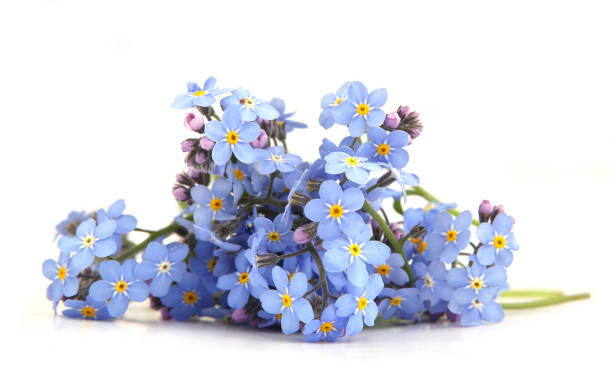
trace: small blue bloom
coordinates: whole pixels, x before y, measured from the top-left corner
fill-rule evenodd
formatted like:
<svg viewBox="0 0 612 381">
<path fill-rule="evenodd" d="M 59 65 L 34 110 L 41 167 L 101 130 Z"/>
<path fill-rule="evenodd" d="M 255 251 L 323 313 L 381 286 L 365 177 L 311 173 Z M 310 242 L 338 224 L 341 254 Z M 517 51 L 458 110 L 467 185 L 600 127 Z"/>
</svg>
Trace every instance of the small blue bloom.
<svg viewBox="0 0 612 381">
<path fill-rule="evenodd" d="M 384 263 L 375 267 L 375 271 L 380 274 L 385 284 L 392 283 L 396 285 L 401 286 L 405 285 L 409 281 L 409 277 L 402 267 L 404 266 L 405 262 L 401 254 L 396 253 L 392 253 Z"/>
<path fill-rule="evenodd" d="M 409 159 L 408 152 L 402 148 L 409 143 L 409 136 L 406 132 L 397 130 L 389 133 L 385 132 L 382 128 L 377 127 L 369 129 L 367 134 L 369 141 L 365 142 L 357 151 L 357 155 L 369 158 L 375 161 L 386 162 L 397 169 L 401 169 L 405 167 Z"/>
<path fill-rule="evenodd" d="M 64 305 L 69 308 L 62 310 L 63 315 L 69 317 L 96 320 L 105 320 L 112 319 L 109 313 L 105 301 L 97 301 L 88 295 L 85 301 L 79 300 L 73 300 L 69 299 L 64 302 Z"/>
<path fill-rule="evenodd" d="M 67 217 L 56 225 L 56 234 L 54 238 L 55 239 L 60 236 L 72 234 L 67 230 L 68 226 L 73 224 L 80 223 L 85 220 L 91 217 L 91 213 L 83 211 L 71 211 Z"/>
<path fill-rule="evenodd" d="M 242 251 L 235 259 L 235 264 L 236 272 L 231 273 L 220 276 L 217 282 L 217 287 L 222 290 L 229 290 L 228 299 L 228 305 L 235 309 L 243 308 L 246 304 L 250 294 L 258 299 L 267 288 L 267 283 L 258 271 L 256 267 L 252 267 Z"/>
<path fill-rule="evenodd" d="M 209 307 L 213 307 L 215 304 L 211 294 L 205 289 L 197 276 L 187 271 L 183 276 L 182 280 L 171 286 L 167 294 L 161 298 L 162 303 L 167 307 L 171 308 L 170 314 L 176 321 L 184 321 L 195 315 L 198 315 L 202 309 Z"/>
<path fill-rule="evenodd" d="M 262 232 L 262 244 L 265 244 L 268 250 L 274 252 L 281 252 L 287 247 L 296 245 L 296 244 L 293 238 L 293 233 L 291 230 L 291 220 L 284 224 L 282 217 L 284 215 L 280 214 L 275 217 L 274 222 L 264 217 L 257 217 L 254 221 L 254 225 L 258 232 Z"/>
<path fill-rule="evenodd" d="M 425 306 L 419 296 L 419 291 L 414 288 L 404 288 L 396 290 L 389 288 L 384 288 L 378 298 L 384 298 L 378 306 L 379 311 L 381 311 L 382 317 L 384 319 L 389 319 L 396 316 L 399 311 L 409 316 L 421 311 Z"/>
<path fill-rule="evenodd" d="M 326 162 L 325 171 L 329 174 L 339 174 L 344 173 L 349 180 L 358 184 L 363 184 L 367 182 L 369 177 L 368 171 L 377 171 L 382 169 L 381 167 L 374 163 L 368 161 L 368 158 L 357 156 L 354 153 L 351 149 L 347 147 L 340 151 L 333 152 L 325 156 L 324 159 Z"/>
<path fill-rule="evenodd" d="M 367 88 L 359 81 L 351 82 L 348 90 L 349 96 L 348 100 L 340 103 L 333 111 L 334 118 L 337 123 L 348 125 L 350 135 L 354 137 L 358 137 L 364 134 L 368 127 L 379 127 L 384 121 L 387 114 L 380 108 L 386 103 L 387 97 L 387 93 L 386 89 L 377 89 L 368 94 Z"/>
<path fill-rule="evenodd" d="M 126 206 L 124 200 L 120 199 L 113 203 L 106 211 L 103 209 L 99 209 L 96 213 L 96 217 L 98 224 L 105 220 L 110 219 L 114 220 L 117 224 L 116 229 L 112 237 L 115 241 L 119 249 L 122 245 L 123 239 L 122 235 L 127 234 L 135 229 L 137 225 L 137 219 L 131 215 L 123 215 Z"/>
<path fill-rule="evenodd" d="M 254 150 L 249 143 L 255 140 L 259 137 L 261 130 L 258 124 L 254 122 L 243 122 L 239 110 L 235 105 L 226 109 L 222 116 L 222 122 L 214 120 L 207 123 L 205 127 L 205 135 L 216 143 L 212 150 L 212 156 L 214 163 L 221 166 L 228 162 L 233 153 L 239 161 L 249 164 L 255 160 L 255 155 Z"/>
<path fill-rule="evenodd" d="M 321 101 L 321 108 L 323 109 L 320 115 L 319 120 L 320 125 L 327 129 L 331 127 L 336 122 L 333 115 L 333 110 L 340 104 L 347 100 L 349 95 L 348 90 L 351 82 L 346 82 L 339 88 L 335 94 L 331 93 L 324 95 Z"/>
<path fill-rule="evenodd" d="M 70 258 L 70 253 L 66 252 L 61 252 L 58 261 L 52 259 L 48 259 L 43 262 L 43 275 L 52 281 L 47 290 L 47 298 L 52 301 L 56 302 L 60 300 L 63 296 L 68 297 L 74 296 L 78 291 L 79 282 L 77 276 L 80 270 L 75 267 Z"/>
<path fill-rule="evenodd" d="M 172 282 L 180 282 L 186 271 L 186 265 L 183 261 L 189 252 L 188 246 L 184 244 L 172 244 L 167 246 L 158 242 L 152 242 L 147 245 L 142 257 L 142 262 L 137 264 L 134 270 L 134 274 L 141 280 L 152 280 L 150 287 L 151 296 L 160 297 L 166 295 Z"/>
<path fill-rule="evenodd" d="M 212 186 L 212 190 L 202 185 L 197 185 L 191 189 L 191 196 L 194 202 L 197 206 L 194 215 L 194 220 L 196 224 L 205 225 L 209 223 L 213 220 L 222 221 L 231 220 L 235 218 L 233 213 L 234 209 L 234 202 L 230 193 L 232 189 L 232 185 L 231 181 L 225 178 L 219 177 L 214 182 Z"/>
<path fill-rule="evenodd" d="M 77 228 L 76 232 L 76 236 L 64 236 L 59 240 L 58 245 L 61 251 L 70 253 L 76 251 L 76 254 L 72 257 L 72 261 L 76 268 L 81 270 L 93 263 L 94 257 L 100 257 L 104 258 L 116 253 L 118 249 L 116 242 L 111 238 L 116 229 L 117 224 L 113 219 L 108 219 L 101 222 L 96 226 L 96 220 L 89 218 L 81 223 Z"/>
<path fill-rule="evenodd" d="M 190 257 L 188 266 L 190 270 L 201 278 L 204 285 L 212 294 L 221 291 L 216 285 L 218 277 L 231 271 L 233 264 L 233 257 L 221 250 L 219 250 L 215 253 L 213 244 L 209 242 L 197 241 L 194 249 L 195 253 L 195 257 Z"/>
<path fill-rule="evenodd" d="M 232 183 L 232 187 L 234 198 L 234 207 L 235 207 L 246 189 L 247 193 L 252 195 L 256 194 L 249 178 L 252 177 L 253 171 L 252 167 L 240 162 L 236 163 L 229 162 L 227 166 L 226 171 L 228 178 Z"/>
<path fill-rule="evenodd" d="M 514 235 L 511 231 L 514 223 L 511 217 L 503 213 L 496 216 L 492 224 L 486 223 L 481 223 L 476 230 L 477 235 L 482 245 L 478 249 L 477 254 L 478 262 L 483 265 L 487 266 L 495 263 L 507 267 L 513 262 L 513 255 L 512 250 L 518 250 L 519 247 Z"/>
<path fill-rule="evenodd" d="M 440 299 L 447 301 L 449 300 L 454 290 L 446 281 L 447 271 L 444 263 L 438 260 L 434 260 L 427 266 L 421 262 L 417 262 L 412 265 L 414 274 L 417 279 L 414 286 L 419 290 L 419 295 L 421 299 L 431 301 L 433 305 Z"/>
<path fill-rule="evenodd" d="M 328 305 L 323 311 L 320 319 L 315 319 L 306 324 L 303 332 L 305 336 L 304 339 L 308 342 L 317 342 L 323 340 L 330 342 L 336 341 L 340 337 L 341 337 L 348 321 L 346 318 L 338 317 L 336 314 L 336 310 L 334 305 Z"/>
<path fill-rule="evenodd" d="M 337 315 L 341 317 L 349 317 L 346 328 L 346 333 L 349 337 L 362 331 L 364 322 L 368 326 L 373 326 L 378 313 L 378 308 L 374 300 L 380 293 L 384 286 L 381 276 L 378 274 L 373 274 L 368 281 L 366 287 L 354 289 L 349 293 L 343 295 L 338 298 L 335 304 Z"/>
<path fill-rule="evenodd" d="M 390 171 L 393 176 L 395 180 L 400 186 L 401 192 L 404 202 L 406 202 L 406 186 L 415 186 L 419 185 L 420 181 L 419 177 L 417 175 L 400 170 L 387 163 L 381 162 L 380 161 L 380 165 L 384 166 Z M 395 199 L 399 199 L 400 197 L 394 196 Z M 389 188 L 386 189 L 390 190 Z"/>
<path fill-rule="evenodd" d="M 506 272 L 503 266 L 497 266 L 487 267 L 479 264 L 474 257 L 469 261 L 471 264 L 467 269 L 459 268 L 450 269 L 447 275 L 446 280 L 452 287 L 456 288 L 451 297 L 451 301 L 459 305 L 469 304 L 483 292 L 490 292 L 497 293 L 505 286 L 507 277 Z M 491 290 L 483 291 L 490 288 Z"/>
<path fill-rule="evenodd" d="M 145 300 L 149 295 L 149 288 L 144 282 L 137 279 L 134 274 L 134 269 L 137 262 L 133 259 L 128 259 L 122 264 L 114 260 L 106 260 L 100 264 L 99 270 L 102 280 L 97 281 L 92 284 L 89 291 L 89 295 L 95 300 L 100 301 L 104 301 L 110 298 L 108 305 L 108 312 L 113 317 L 118 317 L 124 314 L 128 306 L 130 300 L 141 302 Z"/>
<path fill-rule="evenodd" d="M 363 193 L 359 189 L 351 188 L 343 191 L 336 181 L 328 180 L 322 183 L 319 192 L 320 199 L 314 199 L 308 202 L 304 209 L 304 214 L 312 221 L 319 222 L 318 229 L 318 235 L 323 239 L 330 239 L 337 238 L 341 232 L 347 232 L 364 222 L 356 212 L 362 208 L 364 201 Z"/>
<path fill-rule="evenodd" d="M 290 132 L 296 128 L 303 129 L 308 127 L 305 123 L 288 120 L 296 113 L 285 113 L 285 103 L 282 99 L 278 98 L 274 98 L 270 101 L 270 105 L 278 111 L 280 115 L 276 119 L 276 124 L 285 129 L 285 132 Z"/>
<path fill-rule="evenodd" d="M 280 115 L 278 111 L 271 105 L 262 100 L 251 95 L 249 91 L 242 88 L 232 90 L 231 94 L 221 100 L 221 105 L 224 110 L 232 107 L 233 106 L 238 107 L 242 120 L 247 121 L 253 121 L 258 117 L 269 120 L 277 119 Z"/>
<path fill-rule="evenodd" d="M 458 215 L 454 221 L 451 215 L 447 212 L 443 211 L 436 214 L 433 218 L 433 229 L 427 238 L 430 257 L 426 257 L 426 259 L 434 259 L 438 258 L 445 263 L 452 263 L 457 257 L 460 251 L 464 249 L 468 246 L 470 239 L 470 228 L 472 221 L 472 216 L 469 211 L 465 211 Z"/>
<path fill-rule="evenodd" d="M 207 107 L 215 103 L 215 96 L 225 93 L 229 89 L 220 89 L 216 87 L 216 79 L 212 76 L 207 79 L 202 88 L 194 82 L 189 82 L 187 85 L 187 92 L 179 95 L 176 97 L 171 107 L 179 109 L 185 109 L 196 106 Z"/>
<path fill-rule="evenodd" d="M 282 146 L 272 146 L 266 150 L 262 149 L 256 149 L 256 160 L 258 161 L 257 170 L 260 174 L 267 175 L 277 171 L 284 173 L 295 171 L 298 166 L 301 162 L 301 158 L 299 156 L 291 154 L 287 154 Z"/>
<path fill-rule="evenodd" d="M 283 333 L 288 334 L 296 332 L 299 328 L 299 321 L 306 323 L 310 322 L 314 317 L 313 311 L 309 301 L 301 297 L 306 293 L 308 283 L 305 274 L 301 273 L 294 274 L 290 283 L 286 272 L 277 265 L 272 270 L 272 276 L 276 290 L 269 290 L 263 293 L 260 298 L 263 310 L 271 314 L 281 314 L 281 326 Z"/>
<path fill-rule="evenodd" d="M 494 286 L 490 288 L 483 288 L 471 299 L 467 299 L 467 293 L 460 295 L 454 296 L 448 305 L 448 309 L 452 312 L 461 316 L 460 324 L 464 326 L 480 326 L 482 321 L 491 322 L 500 322 L 504 317 L 504 312 L 501 306 L 495 301 L 498 291 Z"/>
<path fill-rule="evenodd" d="M 372 241 L 368 240 L 372 237 L 372 231 L 370 225 L 361 222 L 359 226 L 347 233 L 345 237 L 339 237 L 333 240 L 324 240 L 323 247 L 327 250 L 323 259 L 323 263 L 326 270 L 332 273 L 346 271 L 349 280 L 355 287 L 364 287 L 368 281 L 368 274 L 366 263 L 376 267 L 385 263 L 390 255 L 390 250 L 388 246 L 379 241 Z"/>
</svg>

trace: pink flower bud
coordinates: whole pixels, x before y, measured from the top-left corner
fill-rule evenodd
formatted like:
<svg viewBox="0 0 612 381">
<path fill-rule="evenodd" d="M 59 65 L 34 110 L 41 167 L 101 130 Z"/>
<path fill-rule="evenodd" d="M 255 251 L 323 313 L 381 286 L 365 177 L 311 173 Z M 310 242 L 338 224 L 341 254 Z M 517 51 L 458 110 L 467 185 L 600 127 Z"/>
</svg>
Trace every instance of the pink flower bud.
<svg viewBox="0 0 612 381">
<path fill-rule="evenodd" d="M 212 150 L 215 144 L 216 143 L 208 138 L 209 137 L 203 136 L 200 140 L 200 142 L 199 143 L 201 148 L 208 151 Z"/>
<path fill-rule="evenodd" d="M 195 141 L 192 139 L 187 139 L 181 143 L 181 150 L 184 152 L 192 152 L 195 147 Z"/>
<path fill-rule="evenodd" d="M 390 128 L 396 128 L 399 126 L 400 120 L 398 113 L 394 112 L 386 115 L 386 117 L 384 121 L 384 125 Z"/>
<path fill-rule="evenodd" d="M 250 145 L 254 148 L 264 148 L 267 144 L 268 140 L 268 136 L 264 130 L 261 130 L 261 132 L 258 138 L 250 143 Z"/>
<path fill-rule="evenodd" d="M 199 164 L 203 164 L 208 156 L 206 151 L 199 151 L 195 156 L 195 161 Z"/>
<path fill-rule="evenodd" d="M 400 106 L 397 112 L 400 117 L 402 118 L 406 118 L 408 115 L 410 111 L 409 106 Z"/>
<path fill-rule="evenodd" d="M 204 126 L 204 120 L 201 114 L 196 112 L 190 112 L 186 114 L 184 121 L 184 126 L 187 128 L 191 129 L 193 131 L 197 131 L 201 130 Z"/>
<path fill-rule="evenodd" d="M 232 318 L 234 322 L 239 323 L 245 322 L 248 318 L 248 316 L 245 309 L 243 308 L 239 309 L 237 309 L 232 312 Z"/>
<path fill-rule="evenodd" d="M 488 200 L 484 200 L 480 203 L 479 208 L 479 213 L 487 215 L 490 215 L 493 211 L 493 207 L 492 203 Z"/>
<path fill-rule="evenodd" d="M 189 197 L 189 193 L 187 189 L 183 187 L 176 186 L 173 190 L 173 194 L 174 196 L 177 201 L 186 201 Z"/>
<path fill-rule="evenodd" d="M 309 239 L 309 234 L 303 230 L 303 227 L 298 227 L 294 233 L 293 236 L 294 241 L 299 244 L 304 244 L 308 242 L 309 242 L 310 238 Z"/>
</svg>

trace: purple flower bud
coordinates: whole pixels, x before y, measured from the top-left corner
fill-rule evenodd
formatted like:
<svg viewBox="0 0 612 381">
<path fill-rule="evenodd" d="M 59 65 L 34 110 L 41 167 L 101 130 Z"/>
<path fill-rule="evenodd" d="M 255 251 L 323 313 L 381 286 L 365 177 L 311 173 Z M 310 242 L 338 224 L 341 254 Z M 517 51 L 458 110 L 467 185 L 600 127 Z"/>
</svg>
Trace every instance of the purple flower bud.
<svg viewBox="0 0 612 381">
<path fill-rule="evenodd" d="M 172 320 L 172 317 L 170 313 L 170 309 L 166 307 L 162 307 L 160 311 L 162 320 Z"/>
<path fill-rule="evenodd" d="M 204 120 L 201 114 L 199 113 L 194 112 L 190 112 L 188 113 L 187 113 L 184 120 L 184 124 L 185 126 L 193 131 L 198 131 L 202 129 L 204 125 Z"/>
<path fill-rule="evenodd" d="M 395 237 L 395 238 L 399 240 L 405 235 L 401 225 L 395 222 L 394 222 L 389 225 L 389 226 Z"/>
<path fill-rule="evenodd" d="M 457 322 L 461 319 L 461 315 L 458 315 L 454 313 L 449 310 L 447 310 L 446 313 L 446 315 L 449 321 L 453 323 Z"/>
<path fill-rule="evenodd" d="M 202 164 L 206 161 L 208 154 L 207 156 L 207 151 L 199 151 L 195 156 L 195 160 L 198 164 Z"/>
<path fill-rule="evenodd" d="M 191 167 L 187 169 L 187 174 L 193 179 L 198 179 L 200 176 L 201 172 Z"/>
<path fill-rule="evenodd" d="M 496 215 L 504 213 L 504 209 L 503 205 L 496 205 L 493 211 L 494 214 Z"/>
<path fill-rule="evenodd" d="M 393 112 L 386 115 L 386 117 L 384 121 L 384 125 L 390 128 L 397 128 L 400 122 L 400 118 L 398 114 L 398 113 Z"/>
<path fill-rule="evenodd" d="M 187 189 L 183 187 L 179 186 L 175 186 L 173 189 L 173 194 L 176 200 L 179 201 L 184 201 L 188 200 L 189 196 L 189 193 Z"/>
<path fill-rule="evenodd" d="M 480 222 L 488 222 L 494 209 L 492 203 L 488 200 L 483 200 L 480 204 L 478 209 L 479 219 Z"/>
<path fill-rule="evenodd" d="M 199 143 L 201 148 L 208 151 L 212 150 L 215 144 L 216 143 L 208 138 L 209 137 L 203 136 L 200 140 L 200 142 Z"/>
<path fill-rule="evenodd" d="M 195 141 L 192 139 L 187 139 L 181 143 L 181 148 L 183 152 L 192 152 L 195 147 Z"/>
<path fill-rule="evenodd" d="M 248 316 L 245 309 L 241 308 L 242 309 L 237 309 L 233 311 L 231 316 L 232 316 L 233 321 L 237 323 L 241 323 L 245 322 L 248 318 Z"/>
<path fill-rule="evenodd" d="M 418 112 L 414 111 L 411 112 L 407 115 L 412 118 L 416 119 L 420 117 L 420 114 Z"/>
<path fill-rule="evenodd" d="M 410 111 L 409 106 L 400 106 L 397 111 L 398 114 L 401 119 L 402 117 L 402 119 L 407 117 Z"/>
<path fill-rule="evenodd" d="M 268 136 L 264 130 L 261 130 L 261 132 L 259 136 L 256 140 L 249 143 L 253 148 L 265 148 L 268 142 Z"/>
<path fill-rule="evenodd" d="M 310 238 L 308 233 L 300 226 L 296 230 L 293 235 L 293 238 L 296 243 L 300 244 L 304 244 L 308 242 L 309 242 Z"/>
</svg>

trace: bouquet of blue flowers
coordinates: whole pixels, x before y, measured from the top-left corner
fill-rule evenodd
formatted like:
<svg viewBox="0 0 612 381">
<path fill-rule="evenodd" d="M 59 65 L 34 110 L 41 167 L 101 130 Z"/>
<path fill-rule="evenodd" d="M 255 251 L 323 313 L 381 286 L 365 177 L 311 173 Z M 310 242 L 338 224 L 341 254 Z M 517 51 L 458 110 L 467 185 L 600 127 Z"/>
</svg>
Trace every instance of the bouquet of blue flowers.
<svg viewBox="0 0 612 381">
<path fill-rule="evenodd" d="M 218 87 L 212 76 L 202 86 L 189 82 L 187 92 L 177 96 L 172 107 L 189 110 L 183 124 L 196 135 L 182 142 L 187 170 L 177 175 L 173 193 L 181 208 L 170 224 L 158 230 L 138 229 L 136 218 L 124 213 L 125 203 L 121 200 L 94 212 L 73 212 L 57 226 L 60 258 L 43 262 L 43 274 L 52 281 L 46 292 L 56 309 L 62 303 L 64 316 L 97 320 L 120 318 L 131 302 L 149 301 L 164 319 L 185 320 L 199 316 L 262 328 L 279 325 L 285 335 L 301 331 L 306 341 L 332 341 L 362 332 L 364 325 L 373 326 L 379 318 L 418 322 L 445 319 L 468 327 L 503 320 L 505 308 L 535 307 L 588 297 L 588 294 L 568 295 L 554 291 L 508 291 L 507 271 L 519 246 L 513 232 L 514 220 L 501 206 L 482 200 L 475 219 L 470 211 L 458 211 L 455 204 L 442 203 L 419 185 L 419 177 L 404 170 L 409 160 L 407 149 L 423 132 L 419 114 L 405 105 L 388 114 L 382 109 L 388 99 L 386 89 L 368 90 L 360 81 L 350 82 L 322 98 L 319 122 L 326 130 L 337 124 L 347 127 L 347 136 L 337 145 L 324 138 L 319 148 L 320 158 L 310 163 L 287 151 L 286 134 L 307 125 L 293 120 L 282 99 L 263 100 L 240 88 L 231 91 Z M 422 208 L 404 208 L 407 196 L 419 196 L 427 201 Z M 500 305 L 499 297 L 534 297 L 538 299 Z M 128 235 L 135 230 L 149 235 L 140 243 L 133 242 Z M 392 205 L 402 220 L 393 222 L 383 205 Z"/>
</svg>

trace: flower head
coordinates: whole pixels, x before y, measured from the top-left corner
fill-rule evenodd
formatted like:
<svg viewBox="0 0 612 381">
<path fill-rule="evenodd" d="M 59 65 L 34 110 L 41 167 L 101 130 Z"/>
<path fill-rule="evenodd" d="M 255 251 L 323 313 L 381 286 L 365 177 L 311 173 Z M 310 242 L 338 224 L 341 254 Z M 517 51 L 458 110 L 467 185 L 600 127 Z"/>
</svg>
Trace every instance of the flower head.
<svg viewBox="0 0 612 381">
<path fill-rule="evenodd" d="M 197 276 L 187 271 L 183 276 L 182 280 L 171 286 L 167 294 L 161 298 L 162 303 L 167 307 L 171 308 L 169 313 L 175 320 L 179 321 L 186 320 L 195 315 L 199 314 L 202 309 L 209 307 L 213 307 L 215 304 L 211 294 L 205 289 Z"/>
<path fill-rule="evenodd" d="M 62 315 L 73 318 L 78 318 L 96 320 L 107 320 L 112 318 L 109 313 L 105 301 L 97 301 L 88 295 L 85 301 L 79 300 L 65 300 L 64 305 L 69 308 L 62 310 Z"/>
<path fill-rule="evenodd" d="M 76 236 L 64 236 L 58 241 L 58 246 L 62 252 L 76 252 L 72 258 L 73 265 L 80 271 L 93 263 L 94 257 L 107 257 L 115 253 L 118 249 L 116 241 L 111 237 L 116 230 L 117 224 L 115 220 L 111 219 L 106 219 L 97 225 L 95 219 L 89 218 L 79 224 L 76 230 Z"/>
<path fill-rule="evenodd" d="M 403 149 L 409 142 L 409 135 L 403 131 L 393 131 L 388 133 L 380 128 L 376 127 L 369 129 L 367 134 L 369 140 L 362 145 L 357 152 L 358 155 L 370 158 L 375 161 L 387 162 L 396 169 L 401 169 L 405 167 L 409 159 L 407 151 Z"/>
<path fill-rule="evenodd" d="M 433 218 L 433 230 L 427 238 L 429 249 L 429 259 L 437 258 L 446 263 L 452 263 L 457 257 L 460 251 L 466 248 L 469 243 L 470 237 L 470 228 L 472 221 L 472 216 L 469 211 L 465 211 L 458 215 L 454 221 L 452 217 L 449 213 L 444 211 L 436 214 Z"/>
<path fill-rule="evenodd" d="M 331 127 L 336 122 L 334 118 L 334 109 L 348 99 L 349 95 L 348 90 L 351 82 L 345 82 L 335 93 L 331 93 L 324 95 L 321 101 L 321 105 L 322 111 L 320 115 L 319 120 L 320 125 L 327 129 Z"/>
<path fill-rule="evenodd" d="M 335 307 L 333 304 L 327 306 L 323 311 L 320 319 L 314 319 L 305 325 L 303 332 L 305 336 L 304 339 L 308 342 L 317 342 L 323 340 L 330 342 L 336 341 L 340 337 L 342 336 L 348 320 L 347 318 L 339 317 L 337 316 Z"/>
<path fill-rule="evenodd" d="M 368 158 L 357 156 L 349 147 L 342 147 L 345 148 L 341 151 L 332 152 L 323 158 L 326 162 L 325 171 L 329 174 L 339 174 L 344 173 L 349 180 L 358 184 L 364 184 L 368 181 L 369 175 L 368 171 L 375 171 L 383 169 L 376 164 L 368 161 Z"/>
<path fill-rule="evenodd" d="M 152 280 L 150 287 L 151 296 L 160 297 L 166 295 L 172 282 L 177 282 L 181 281 L 186 271 L 186 265 L 183 261 L 187 255 L 189 250 L 188 246 L 184 244 L 172 244 L 167 246 L 157 242 L 152 242 L 147 245 L 142 257 L 142 262 L 138 263 L 134 269 L 134 273 L 140 280 Z"/>
<path fill-rule="evenodd" d="M 242 119 L 246 121 L 253 121 L 258 117 L 269 120 L 277 119 L 280 115 L 278 111 L 270 104 L 259 98 L 252 96 L 250 92 L 242 88 L 239 88 L 232 91 L 230 95 L 221 100 L 221 105 L 223 109 L 228 109 L 235 105 L 240 112 Z"/>
<path fill-rule="evenodd" d="M 216 88 L 216 79 L 213 77 L 209 77 L 204 83 L 202 88 L 194 82 L 189 82 L 187 85 L 187 92 L 178 95 L 175 99 L 171 107 L 179 109 L 185 109 L 196 106 L 207 107 L 215 103 L 215 96 L 220 95 L 228 91 L 225 89 Z"/>
<path fill-rule="evenodd" d="M 377 89 L 368 94 L 367 88 L 360 81 L 355 81 L 350 83 L 348 90 L 349 100 L 340 103 L 333 111 L 334 118 L 337 123 L 348 125 L 350 135 L 354 137 L 358 137 L 364 134 L 369 127 L 379 127 L 384 121 L 387 114 L 380 108 L 386 103 L 387 97 L 387 93 L 386 89 Z"/>
<path fill-rule="evenodd" d="M 207 123 L 205 129 L 206 136 L 216 143 L 212 150 L 212 158 L 216 165 L 223 165 L 228 162 L 233 153 L 240 162 L 247 163 L 252 163 L 255 159 L 254 149 L 248 144 L 258 138 L 261 130 L 258 124 L 254 122 L 243 122 L 240 111 L 235 105 L 226 109 L 222 116 L 222 122 L 214 120 Z"/>
<path fill-rule="evenodd" d="M 75 267 L 70 258 L 70 253 L 66 252 L 61 252 L 58 260 L 48 259 L 43 262 L 43 275 L 52 281 L 47 290 L 47 298 L 52 301 L 57 302 L 63 297 L 70 297 L 77 294 L 79 286 L 79 282 L 77 276 L 80 270 Z"/>
<path fill-rule="evenodd" d="M 496 263 L 505 266 L 509 266 L 513 260 L 513 250 L 518 250 L 518 244 L 512 231 L 513 225 L 513 219 L 506 214 L 503 213 L 496 216 L 492 224 L 485 222 L 480 224 L 476 231 L 478 237 L 482 245 L 478 250 L 477 257 L 479 263 L 486 266 Z"/>
<path fill-rule="evenodd" d="M 286 247 L 295 245 L 295 241 L 293 239 L 293 233 L 291 230 L 291 221 L 286 221 L 289 223 L 284 223 L 282 214 L 280 214 L 275 217 L 274 222 L 264 217 L 259 217 L 255 218 L 254 223 L 255 227 L 258 232 L 262 232 L 262 244 L 264 244 L 269 251 L 276 252 L 282 252 Z"/>
<path fill-rule="evenodd" d="M 209 223 L 213 220 L 224 221 L 236 218 L 233 213 L 234 207 L 234 202 L 230 193 L 232 189 L 232 182 L 225 178 L 220 177 L 213 183 L 212 190 L 202 185 L 197 185 L 191 189 L 191 196 L 197 207 L 194 213 L 194 219 L 196 223 L 201 225 Z"/>
<path fill-rule="evenodd" d="M 256 149 L 256 159 L 259 163 L 257 167 L 258 172 L 265 175 L 275 172 L 277 170 L 282 173 L 293 172 L 301 162 L 300 156 L 285 153 L 284 147 L 278 146 L 272 146 L 266 150 L 260 149 Z"/>
<path fill-rule="evenodd" d="M 382 279 L 379 274 L 373 274 L 370 277 L 365 288 L 356 288 L 351 290 L 351 292 L 343 295 L 338 298 L 335 304 L 337 315 L 341 317 L 349 317 L 346 328 L 346 333 L 349 337 L 362 331 L 364 322 L 368 326 L 373 326 L 378 313 L 378 309 L 374 300 L 380 293 L 384 286 Z"/>
<path fill-rule="evenodd" d="M 250 264 L 242 251 L 235 259 L 235 265 L 236 271 L 231 273 L 220 276 L 217 282 L 217 287 L 222 290 L 229 290 L 227 301 L 228 305 L 235 309 L 243 308 L 246 304 L 250 294 L 255 297 L 260 297 L 263 292 L 267 289 L 267 282 L 261 275 L 258 269 Z"/>
<path fill-rule="evenodd" d="M 400 289 L 384 288 L 378 297 L 383 299 L 378 306 L 378 307 L 383 319 L 389 319 L 398 315 L 399 312 L 409 316 L 423 309 L 424 307 L 423 301 L 419 298 L 419 291 L 415 288 L 404 288 Z"/>
</svg>

